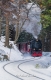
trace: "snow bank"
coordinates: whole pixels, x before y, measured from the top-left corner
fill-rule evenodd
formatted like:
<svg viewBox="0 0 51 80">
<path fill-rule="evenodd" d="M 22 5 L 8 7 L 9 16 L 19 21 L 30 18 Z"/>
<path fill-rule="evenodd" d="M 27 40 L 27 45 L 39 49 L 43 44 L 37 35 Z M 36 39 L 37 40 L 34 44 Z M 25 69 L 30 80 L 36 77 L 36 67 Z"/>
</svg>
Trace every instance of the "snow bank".
<svg viewBox="0 0 51 80">
<path fill-rule="evenodd" d="M 15 50 L 11 49 L 10 58 L 10 60 L 21 60 L 22 58 L 21 54 L 18 49 L 16 52 Z"/>
<path fill-rule="evenodd" d="M 3 46 L 1 41 L 0 48 L 0 54 L 4 54 L 3 55 L 5 54 L 9 56 L 10 60 L 14 61 L 15 60 L 21 60 L 22 58 L 21 54 L 22 56 L 22 54 L 18 49 L 16 46 L 16 44 L 15 46 L 13 42 L 12 41 L 13 48 L 11 49 Z"/>
</svg>

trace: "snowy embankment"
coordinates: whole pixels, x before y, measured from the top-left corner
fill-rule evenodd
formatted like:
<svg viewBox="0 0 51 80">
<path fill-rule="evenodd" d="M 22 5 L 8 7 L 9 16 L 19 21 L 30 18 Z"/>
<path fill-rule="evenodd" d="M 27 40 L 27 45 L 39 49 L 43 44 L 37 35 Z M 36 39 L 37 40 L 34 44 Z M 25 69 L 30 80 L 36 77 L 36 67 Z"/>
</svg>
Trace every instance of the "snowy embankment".
<svg viewBox="0 0 51 80">
<path fill-rule="evenodd" d="M 38 80 L 46 79 L 45 80 L 51 80 L 51 74 L 50 73 L 51 73 L 51 52 L 42 52 L 42 57 L 33 57 L 29 53 L 26 53 L 23 56 L 22 53 L 19 51 L 16 45 L 14 44 L 14 42 L 10 41 L 10 43 L 9 44 L 12 44 L 12 48 L 7 48 L 7 47 L 4 47 L 4 39 L 2 41 L 0 41 L 0 53 L 8 55 L 10 59 L 10 61 L 13 61 L 13 62 L 17 60 L 20 60 L 21 62 L 19 63 L 19 61 L 16 62 L 16 66 L 15 63 L 13 63 L 11 64 L 11 63 L 5 67 L 6 71 L 10 72 L 11 74 L 14 74 L 14 75 L 16 74 L 18 76 L 19 73 L 19 76 L 22 75 L 22 72 L 20 73 L 20 72 L 18 72 L 18 68 L 17 65 L 19 65 L 19 68 L 27 73 L 31 74 L 30 76 L 33 75 L 37 76 L 38 77 L 43 78 Z M 3 76 L 6 77 L 5 80 L 6 80 L 6 78 L 7 78 L 7 80 L 11 80 L 11 78 L 14 78 L 14 77 L 11 77 L 11 75 L 10 76 L 8 79 L 7 77 L 9 74 L 6 74 L 7 76 L 4 75 L 5 74 L 5 71 L 3 69 L 1 69 L 1 67 L 3 67 L 5 64 L 9 62 L 5 62 L 4 60 L 3 62 L 0 62 L 0 69 L 1 69 L 0 71 L 2 70 L 3 73 L 1 73 L 1 77 L 0 78 L 1 80 L 4 80 L 2 77 Z M 28 80 L 29 77 L 21 77 L 21 78 L 24 78 L 25 80 Z M 30 77 L 30 79 L 29 80 L 31 79 L 34 80 L 34 77 Z M 12 80 L 17 80 L 17 78 L 13 79 Z M 25 76 L 28 74 L 25 74 Z M 26 59 L 28 59 L 28 61 Z M 24 76 L 24 73 L 23 73 Z M 25 60 L 25 62 L 24 61 Z M 22 62 L 23 61 L 23 63 Z M 14 64 L 12 65 L 12 64 Z M 16 67 L 16 69 L 15 68 Z M 14 72 L 16 72 L 14 73 Z M 14 69 L 13 68 L 14 68 Z M 12 72 L 13 71 L 13 72 Z M 18 73 L 17 73 L 18 72 Z M 3 73 L 4 73 L 4 74 Z M 27 79 L 26 78 L 27 78 Z M 37 80 L 37 79 L 36 80 Z"/>
<path fill-rule="evenodd" d="M 15 44 L 14 46 L 14 44 L 15 43 L 11 42 L 12 46 L 12 48 L 8 48 L 3 46 L 4 45 L 3 41 L 0 41 L 0 52 L 1 54 L 5 54 L 8 55 L 9 59 L 13 61 L 15 60 L 19 60 L 22 59 L 22 55 L 21 57 L 22 54 L 18 49 Z"/>
</svg>

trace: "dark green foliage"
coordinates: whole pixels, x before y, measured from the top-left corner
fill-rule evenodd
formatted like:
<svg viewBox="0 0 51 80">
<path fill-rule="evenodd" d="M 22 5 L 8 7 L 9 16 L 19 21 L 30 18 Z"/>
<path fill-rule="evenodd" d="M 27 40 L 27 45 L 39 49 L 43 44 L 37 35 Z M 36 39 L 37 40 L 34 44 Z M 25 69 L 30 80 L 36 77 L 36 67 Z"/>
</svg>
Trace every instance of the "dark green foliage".
<svg viewBox="0 0 51 80">
<path fill-rule="evenodd" d="M 32 34 L 24 31 L 22 32 L 21 32 L 17 42 L 29 42 L 34 38 Z"/>
<path fill-rule="evenodd" d="M 12 25 L 10 25 L 9 28 L 9 39 L 10 37 L 13 42 L 15 39 L 15 32 L 16 34 L 15 27 Z"/>
<path fill-rule="evenodd" d="M 51 26 L 46 27 L 48 28 L 43 28 L 39 36 L 39 38 L 41 38 L 43 46 L 43 51 L 51 51 L 51 47 L 50 49 L 51 45 Z"/>
<path fill-rule="evenodd" d="M 50 24 L 51 26 L 51 0 L 43 0 L 43 2 L 42 6 L 44 6 L 44 11 L 42 12 L 41 19 L 42 17 L 41 21 L 42 19 L 43 28 L 45 28 L 49 26 Z"/>
<path fill-rule="evenodd" d="M 5 31 L 6 27 L 4 26 L 6 26 L 6 22 L 5 17 L 2 17 L 1 26 L 1 35 L 4 36 L 5 36 Z"/>
</svg>

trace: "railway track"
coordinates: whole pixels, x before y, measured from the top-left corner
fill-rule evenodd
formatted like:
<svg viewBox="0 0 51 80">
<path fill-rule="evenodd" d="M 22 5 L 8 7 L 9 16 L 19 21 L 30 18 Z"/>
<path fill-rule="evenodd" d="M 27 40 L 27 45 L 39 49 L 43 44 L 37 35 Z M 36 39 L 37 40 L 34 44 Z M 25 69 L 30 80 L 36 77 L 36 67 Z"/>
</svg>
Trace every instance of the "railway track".
<svg viewBox="0 0 51 80">
<path fill-rule="evenodd" d="M 29 61 L 28 61 L 24 62 L 18 65 L 18 67 L 21 71 L 25 72 L 25 73 L 37 78 L 40 80 L 51 80 L 51 75 L 46 74 L 46 73 L 41 72 L 34 69 L 31 70 L 35 73 L 41 74 L 40 75 L 40 77 L 36 76 L 33 74 L 29 73 L 29 72 L 22 69 L 21 66 L 22 65 L 26 63 L 29 64 L 26 62 L 30 62 L 31 61 Z M 41 75 L 48 77 L 50 79 L 42 78 L 41 78 Z M 46 64 L 41 63 L 45 66 L 46 68 Z M 34 60 L 30 60 L 32 61 Z M 49 73 L 51 74 L 51 72 Z M 48 72 L 47 71 L 47 73 L 48 73 Z"/>
<path fill-rule="evenodd" d="M 21 69 L 20 70 L 20 65 L 24 63 L 36 60 L 40 59 L 40 57 L 36 59 L 33 59 L 35 58 L 24 60 L 25 61 L 22 60 L 11 62 L 8 63 L 3 66 L 3 69 L 9 74 L 13 76 L 18 79 L 23 80 L 25 80 L 21 77 L 23 77 L 23 75 L 19 77 L 18 75 L 15 75 L 10 72 L 6 70 L 6 66 L 10 65 L 11 64 L 18 63 L 17 68 L 22 72 L 25 74 L 24 77 L 24 78 L 28 76 L 29 77 L 32 77 L 37 79 L 38 80 L 44 80 L 44 79 L 33 75 L 26 72 Z M 29 79 L 24 79 L 27 80 Z M 26 74 L 27 76 L 25 76 Z"/>
<path fill-rule="evenodd" d="M 38 77 L 27 72 L 21 69 L 20 66 L 22 64 L 24 64 L 31 61 L 35 61 L 34 60 L 31 60 L 23 62 L 18 65 L 19 70 L 20 70 L 25 73 L 29 75 L 30 76 L 35 77 L 39 80 L 45 80 L 45 79 Z M 37 58 L 36 60 L 38 60 Z M 40 58 L 39 57 L 39 59 L 40 59 Z"/>
</svg>

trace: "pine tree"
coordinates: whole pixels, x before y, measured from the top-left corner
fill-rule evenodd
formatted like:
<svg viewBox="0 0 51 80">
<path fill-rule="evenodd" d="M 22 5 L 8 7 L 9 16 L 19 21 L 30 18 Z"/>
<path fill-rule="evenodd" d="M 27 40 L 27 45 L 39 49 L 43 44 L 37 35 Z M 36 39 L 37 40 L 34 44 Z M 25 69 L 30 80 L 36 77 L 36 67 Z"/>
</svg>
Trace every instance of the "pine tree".
<svg viewBox="0 0 51 80">
<path fill-rule="evenodd" d="M 31 42 L 34 38 L 32 34 L 25 31 L 21 32 L 19 37 L 17 41 L 18 42 L 23 42 L 28 43 L 26 42 Z"/>
</svg>

